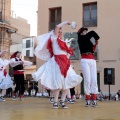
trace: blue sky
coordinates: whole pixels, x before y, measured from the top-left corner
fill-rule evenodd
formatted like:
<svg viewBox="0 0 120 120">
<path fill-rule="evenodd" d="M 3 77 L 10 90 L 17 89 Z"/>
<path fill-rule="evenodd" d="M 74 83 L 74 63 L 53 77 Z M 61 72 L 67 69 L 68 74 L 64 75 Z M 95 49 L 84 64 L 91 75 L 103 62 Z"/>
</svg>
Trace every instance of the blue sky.
<svg viewBox="0 0 120 120">
<path fill-rule="evenodd" d="M 13 10 L 15 15 L 26 19 L 27 19 L 29 24 L 31 24 L 31 30 L 30 35 L 32 36 L 36 36 L 37 34 L 37 13 L 36 12 L 38 8 L 37 2 L 39 1 L 37 0 L 11 0 L 11 10 Z"/>
</svg>

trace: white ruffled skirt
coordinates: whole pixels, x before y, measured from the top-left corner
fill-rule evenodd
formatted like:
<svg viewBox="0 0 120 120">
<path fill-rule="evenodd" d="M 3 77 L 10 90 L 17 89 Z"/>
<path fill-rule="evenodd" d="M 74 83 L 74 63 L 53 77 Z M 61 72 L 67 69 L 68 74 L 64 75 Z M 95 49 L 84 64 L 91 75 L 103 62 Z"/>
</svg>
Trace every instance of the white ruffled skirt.
<svg viewBox="0 0 120 120">
<path fill-rule="evenodd" d="M 7 89 L 13 86 L 13 81 L 12 81 L 10 76 L 9 75 L 8 73 L 6 76 L 7 77 L 4 77 L 0 78 L 0 89 Z"/>
<path fill-rule="evenodd" d="M 81 83 L 82 79 L 82 77 L 81 76 L 76 74 L 74 70 L 73 70 L 71 66 L 70 67 L 67 72 L 67 75 L 65 79 L 64 77 L 61 73 L 59 66 L 56 62 L 53 56 L 51 59 L 50 59 L 44 64 L 34 73 L 32 75 L 33 79 L 35 79 L 37 81 L 41 80 L 41 84 L 45 86 L 47 88 L 52 89 L 50 90 L 61 89 L 65 89 L 72 88 L 76 86 Z"/>
</svg>

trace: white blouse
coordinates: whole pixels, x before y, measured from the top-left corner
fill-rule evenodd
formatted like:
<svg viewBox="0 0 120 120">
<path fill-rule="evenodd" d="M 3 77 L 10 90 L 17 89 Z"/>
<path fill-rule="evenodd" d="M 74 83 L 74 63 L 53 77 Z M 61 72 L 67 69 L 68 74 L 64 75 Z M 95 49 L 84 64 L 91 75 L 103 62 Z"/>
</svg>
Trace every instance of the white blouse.
<svg viewBox="0 0 120 120">
<path fill-rule="evenodd" d="M 57 36 L 53 35 L 52 34 L 51 38 L 53 51 L 54 55 L 61 55 L 62 54 L 67 55 L 67 52 L 61 49 L 59 45 L 57 40 Z"/>
<path fill-rule="evenodd" d="M 4 60 L 0 58 L 0 78 L 4 78 L 4 71 L 9 63 L 10 63 L 9 60 L 4 59 L 6 60 Z"/>
<path fill-rule="evenodd" d="M 10 59 L 10 63 L 11 67 L 14 67 L 22 63 L 23 63 L 24 68 L 27 68 L 31 66 L 32 64 L 32 62 L 26 61 L 24 60 L 20 61 L 16 61 L 15 58 L 11 58 L 13 59 Z"/>
</svg>

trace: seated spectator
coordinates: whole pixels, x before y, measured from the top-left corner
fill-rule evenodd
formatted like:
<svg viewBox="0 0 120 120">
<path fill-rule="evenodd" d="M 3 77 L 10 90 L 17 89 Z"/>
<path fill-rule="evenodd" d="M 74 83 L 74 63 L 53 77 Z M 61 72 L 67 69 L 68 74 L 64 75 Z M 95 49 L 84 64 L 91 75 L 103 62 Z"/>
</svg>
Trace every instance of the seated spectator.
<svg viewBox="0 0 120 120">
<path fill-rule="evenodd" d="M 29 95 L 27 90 L 25 90 L 24 95 L 24 96 L 28 96 Z"/>
<path fill-rule="evenodd" d="M 29 86 L 30 85 L 29 89 L 28 87 L 29 92 L 29 96 L 31 96 L 31 91 L 35 90 L 33 91 L 35 91 L 34 95 L 36 96 L 37 92 L 38 92 L 38 88 L 37 83 L 30 82 Z"/>
<path fill-rule="evenodd" d="M 119 89 L 115 96 L 115 100 L 118 101 L 116 100 L 120 100 L 120 91 Z"/>
</svg>

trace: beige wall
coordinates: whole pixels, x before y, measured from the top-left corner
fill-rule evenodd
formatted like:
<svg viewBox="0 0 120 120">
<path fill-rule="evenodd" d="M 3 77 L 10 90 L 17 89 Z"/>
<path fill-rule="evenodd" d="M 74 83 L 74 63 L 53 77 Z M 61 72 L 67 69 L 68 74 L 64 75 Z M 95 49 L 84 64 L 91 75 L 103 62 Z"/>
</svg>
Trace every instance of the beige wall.
<svg viewBox="0 0 120 120">
<path fill-rule="evenodd" d="M 97 10 L 98 8 L 97 15 L 97 19 L 98 19 L 97 23 L 98 23 L 97 27 L 91 27 L 87 29 L 91 30 L 95 30 L 100 36 L 99 47 L 99 61 L 97 61 L 97 66 L 98 70 L 100 73 L 100 82 L 101 90 L 104 92 L 108 92 L 108 85 L 104 85 L 104 68 L 115 68 L 115 85 L 112 85 L 111 88 L 111 92 L 116 92 L 119 88 L 120 90 L 120 80 L 119 76 L 120 68 L 120 35 L 119 31 L 120 27 L 120 15 L 118 11 L 120 10 L 120 0 L 76 0 L 53 0 L 47 1 L 43 0 L 39 0 L 38 3 L 39 7 L 38 8 L 38 35 L 48 32 L 49 12 L 49 8 L 58 7 L 62 7 L 62 21 L 68 20 L 69 21 L 74 21 L 77 23 L 77 27 L 76 30 L 71 30 L 70 27 L 66 26 L 63 29 L 63 33 L 66 32 L 73 32 L 78 30 L 82 25 L 83 13 L 83 9 L 82 4 L 85 3 L 95 2 L 97 1 Z M 77 61 L 71 61 L 72 63 L 75 67 L 75 71 L 79 74 L 80 74 L 81 70 L 79 63 L 79 61 L 75 60 Z M 39 65 L 40 61 L 38 64 Z"/>
<path fill-rule="evenodd" d="M 12 41 L 11 50 L 10 49 L 11 54 L 17 51 L 17 50 L 22 52 L 22 48 L 23 38 L 29 38 L 30 36 L 30 24 L 27 23 L 29 22 L 25 19 L 20 17 L 16 17 L 16 18 L 11 17 L 11 25 L 17 28 L 19 30 L 17 32 L 12 34 L 11 37 Z M 25 77 L 26 75 L 27 74 L 31 74 L 36 71 L 36 65 L 32 65 L 30 68 L 26 68 L 25 71 Z M 33 59 L 28 59 L 28 61 L 30 61 L 34 62 L 35 60 L 34 59 L 36 58 L 31 58 Z M 26 60 L 25 56 L 24 59 Z"/>
<path fill-rule="evenodd" d="M 12 44 L 15 44 L 22 43 L 22 39 L 28 37 L 30 37 L 30 24 L 28 24 L 27 20 L 20 17 L 15 18 L 11 17 L 11 25 L 18 29 L 19 30 L 15 33 L 11 35 L 12 40 Z"/>
<path fill-rule="evenodd" d="M 10 25 L 10 16 L 11 4 L 11 0 L 0 0 L 0 12 L 2 12 L 2 20 L 5 21 L 6 20 Z"/>
</svg>

